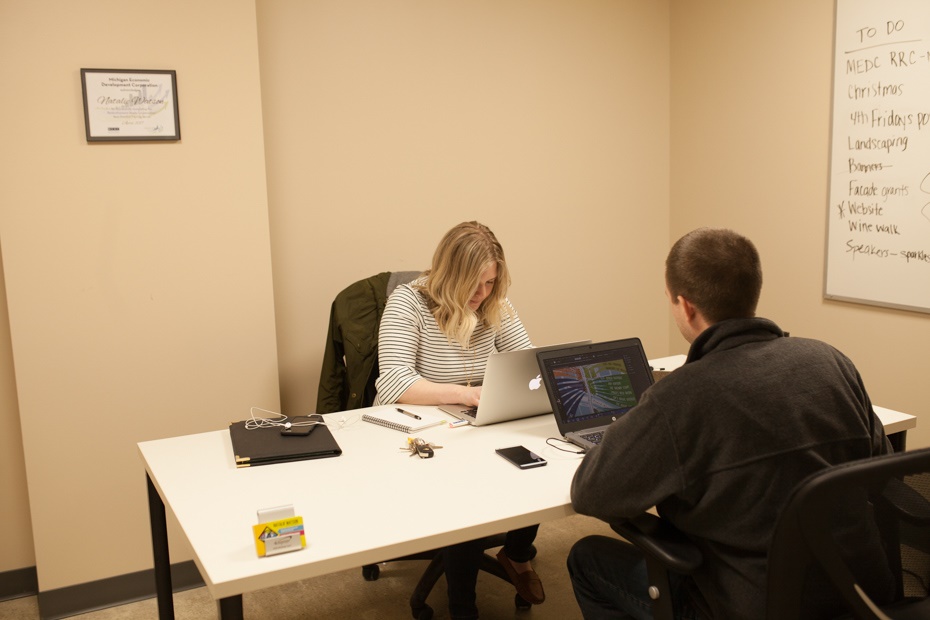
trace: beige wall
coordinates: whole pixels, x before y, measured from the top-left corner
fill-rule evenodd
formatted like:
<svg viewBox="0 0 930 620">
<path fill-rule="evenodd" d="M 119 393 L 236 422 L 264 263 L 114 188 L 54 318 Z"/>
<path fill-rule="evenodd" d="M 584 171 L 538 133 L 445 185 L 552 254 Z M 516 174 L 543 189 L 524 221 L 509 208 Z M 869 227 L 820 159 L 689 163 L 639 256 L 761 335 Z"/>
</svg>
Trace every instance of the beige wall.
<svg viewBox="0 0 930 620">
<path fill-rule="evenodd" d="M 440 2 L 304 2 L 265 0 L 258 3 L 259 34 L 282 398 L 285 408 L 299 414 L 313 409 L 330 303 L 337 292 L 354 280 L 382 271 L 426 268 L 441 234 L 459 221 L 477 219 L 491 226 L 504 246 L 513 275 L 512 298 L 536 345 L 582 338 L 601 340 L 639 335 L 649 351 L 664 355 L 669 342 L 660 273 L 668 239 L 669 60 L 667 3 L 587 0 Z"/>
<path fill-rule="evenodd" d="M 794 335 L 823 339 L 846 353 L 858 366 L 874 403 L 926 418 L 930 402 L 920 379 L 930 341 L 929 315 L 823 300 L 823 283 L 832 96 L 833 2 L 826 0 L 749 1 L 720 0 L 700 3 L 674 2 L 671 26 L 672 56 L 672 93 L 671 238 L 702 225 L 733 227 L 756 241 L 762 256 L 765 281 L 759 310 Z M 923 422 L 907 435 L 909 448 L 930 446 L 930 424 Z"/>
<path fill-rule="evenodd" d="M 921 415 L 927 406 L 915 373 L 929 344 L 926 315 L 821 300 L 827 179 L 833 1 L 713 0 L 701 3 L 529 0 L 442 3 L 246 0 L 148 5 L 91 1 L 0 2 L 0 76 L 21 88 L 25 100 L 0 97 L 5 133 L 0 155 L 0 235 L 11 338 L 5 350 L 0 329 L 0 452 L 11 464 L 0 480 L 4 523 L 19 533 L 35 528 L 35 554 L 27 542 L 0 556 L 0 572 L 37 564 L 43 591 L 150 567 L 142 467 L 134 448 L 137 441 L 222 427 L 253 403 L 275 408 L 278 396 L 289 413 L 313 409 L 330 300 L 345 284 L 380 270 L 424 268 L 440 235 L 458 220 L 479 219 L 493 227 L 505 245 L 514 275 L 512 297 L 537 344 L 587 337 L 598 340 L 639 334 L 653 357 L 685 349 L 667 314 L 660 278 L 669 242 L 697 225 L 733 226 L 757 240 L 767 272 L 761 310 L 796 335 L 823 338 L 847 352 L 858 364 L 877 403 Z M 79 68 L 97 66 L 177 69 L 183 141 L 177 144 L 89 145 L 84 141 Z M 114 514 L 120 554 L 100 554 L 99 523 Z M 909 434 L 911 447 L 930 445 L 930 425 Z"/>
<path fill-rule="evenodd" d="M 13 365 L 6 295 L 6 289 L 2 284 L 2 270 L 0 270 L 0 496 L 3 500 L 0 504 L 0 523 L 5 531 L 17 532 L 15 536 L 9 536 L 0 559 L 0 572 L 35 566 L 35 558 L 28 492 L 26 488 L 25 463 Z"/>
<path fill-rule="evenodd" d="M 0 233 L 29 503 L 18 512 L 31 518 L 40 589 L 44 591 L 141 570 L 152 565 L 144 473 L 136 442 L 219 428 L 248 414 L 249 405 L 279 407 L 269 235 L 254 2 L 250 0 L 170 0 L 157 5 L 99 0 L 74 1 L 6 2 L 0 4 L 0 58 L 5 95 L 0 98 L 0 117 L 5 118 L 0 185 Z M 80 75 L 80 67 L 177 70 L 182 140 L 176 143 L 89 144 L 85 141 Z M 22 554 L 5 570 L 21 567 L 30 556 Z M 13 483 L 12 497 L 23 497 L 22 487 Z"/>
</svg>

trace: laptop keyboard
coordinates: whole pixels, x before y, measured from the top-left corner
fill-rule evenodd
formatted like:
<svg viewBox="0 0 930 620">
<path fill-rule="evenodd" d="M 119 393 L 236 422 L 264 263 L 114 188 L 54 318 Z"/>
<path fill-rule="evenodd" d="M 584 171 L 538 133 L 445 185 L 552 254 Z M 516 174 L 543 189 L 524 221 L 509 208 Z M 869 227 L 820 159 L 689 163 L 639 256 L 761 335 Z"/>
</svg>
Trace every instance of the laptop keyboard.
<svg viewBox="0 0 930 620">
<path fill-rule="evenodd" d="M 599 444 L 602 439 L 603 435 L 603 431 L 595 431 L 590 433 L 582 434 L 578 433 L 580 437 L 594 444 Z"/>
</svg>

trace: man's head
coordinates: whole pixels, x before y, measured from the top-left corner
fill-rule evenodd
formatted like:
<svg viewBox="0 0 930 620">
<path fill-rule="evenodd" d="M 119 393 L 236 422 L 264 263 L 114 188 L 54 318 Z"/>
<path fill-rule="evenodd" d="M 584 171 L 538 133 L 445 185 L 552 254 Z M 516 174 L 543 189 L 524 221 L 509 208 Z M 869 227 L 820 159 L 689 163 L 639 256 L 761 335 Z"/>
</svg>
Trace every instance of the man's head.
<svg viewBox="0 0 930 620">
<path fill-rule="evenodd" d="M 692 308 L 700 315 L 704 327 L 730 318 L 749 318 L 754 316 L 761 291 L 762 281 L 761 261 L 755 246 L 746 238 L 730 230 L 722 229 L 701 228 L 686 234 L 673 245 L 666 260 L 666 285 L 670 300 L 674 306 L 679 306 L 683 301 L 687 303 L 683 315 L 676 314 L 676 320 L 684 336 L 691 342 L 702 329 L 690 335 L 681 320 L 687 322 Z M 677 313 L 682 308 L 673 308 Z"/>
</svg>

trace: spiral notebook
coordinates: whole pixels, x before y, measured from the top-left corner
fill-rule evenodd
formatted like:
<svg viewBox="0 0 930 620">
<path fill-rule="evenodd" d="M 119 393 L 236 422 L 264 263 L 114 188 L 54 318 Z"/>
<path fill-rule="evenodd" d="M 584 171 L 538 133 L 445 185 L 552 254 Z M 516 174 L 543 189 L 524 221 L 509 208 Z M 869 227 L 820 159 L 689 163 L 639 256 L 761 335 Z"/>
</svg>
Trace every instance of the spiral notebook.
<svg viewBox="0 0 930 620">
<path fill-rule="evenodd" d="M 426 413 L 419 409 L 415 411 L 406 409 L 411 415 L 402 412 L 396 407 L 386 407 L 374 409 L 367 413 L 363 414 L 362 419 L 365 421 L 410 434 L 430 427 L 440 425 L 448 420 L 439 416 Z M 412 416 L 419 416 L 419 420 Z"/>
</svg>

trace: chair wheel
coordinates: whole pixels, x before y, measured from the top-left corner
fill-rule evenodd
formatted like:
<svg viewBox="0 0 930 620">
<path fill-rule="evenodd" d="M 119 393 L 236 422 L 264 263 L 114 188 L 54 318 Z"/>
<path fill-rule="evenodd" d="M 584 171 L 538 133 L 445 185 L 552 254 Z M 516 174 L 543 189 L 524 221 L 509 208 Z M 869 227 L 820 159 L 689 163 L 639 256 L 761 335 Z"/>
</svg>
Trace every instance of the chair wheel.
<svg viewBox="0 0 930 620">
<path fill-rule="evenodd" d="M 519 610 L 526 610 L 531 608 L 532 604 L 524 599 L 520 594 L 516 594 L 514 600 L 515 607 Z"/>
<path fill-rule="evenodd" d="M 432 620 L 434 613 L 432 609 L 429 605 L 425 605 L 417 607 L 412 607 L 412 615 L 415 620 Z"/>
<path fill-rule="evenodd" d="M 366 565 L 362 567 L 362 572 L 363 578 L 367 581 L 374 581 L 378 579 L 380 572 L 380 567 L 376 564 L 371 565 Z"/>
</svg>

